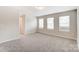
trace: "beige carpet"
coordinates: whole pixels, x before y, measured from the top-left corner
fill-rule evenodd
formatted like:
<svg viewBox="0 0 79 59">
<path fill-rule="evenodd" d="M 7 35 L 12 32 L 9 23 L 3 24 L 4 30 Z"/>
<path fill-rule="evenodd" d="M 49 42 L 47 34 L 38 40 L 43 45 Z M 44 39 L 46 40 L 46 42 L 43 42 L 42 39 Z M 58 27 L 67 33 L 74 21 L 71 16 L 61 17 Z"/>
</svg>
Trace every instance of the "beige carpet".
<svg viewBox="0 0 79 59">
<path fill-rule="evenodd" d="M 77 48 L 76 41 L 74 40 L 63 38 L 58 37 L 54 36 L 50 36 L 37 33 L 34 34 L 23 36 L 19 39 L 14 40 L 10 41 L 0 44 L 0 51 L 3 52 L 3 51 L 6 52 L 75 52 L 79 51 Z"/>
</svg>

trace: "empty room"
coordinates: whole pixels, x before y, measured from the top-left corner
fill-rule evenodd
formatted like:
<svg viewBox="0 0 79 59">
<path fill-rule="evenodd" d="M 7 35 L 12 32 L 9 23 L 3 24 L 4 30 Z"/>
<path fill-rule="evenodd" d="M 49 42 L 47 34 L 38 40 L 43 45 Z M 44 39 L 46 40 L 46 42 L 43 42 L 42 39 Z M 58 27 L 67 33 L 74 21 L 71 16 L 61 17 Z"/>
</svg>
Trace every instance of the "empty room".
<svg viewBox="0 0 79 59">
<path fill-rule="evenodd" d="M 0 52 L 79 52 L 79 7 L 77 6 L 0 6 Z"/>
</svg>

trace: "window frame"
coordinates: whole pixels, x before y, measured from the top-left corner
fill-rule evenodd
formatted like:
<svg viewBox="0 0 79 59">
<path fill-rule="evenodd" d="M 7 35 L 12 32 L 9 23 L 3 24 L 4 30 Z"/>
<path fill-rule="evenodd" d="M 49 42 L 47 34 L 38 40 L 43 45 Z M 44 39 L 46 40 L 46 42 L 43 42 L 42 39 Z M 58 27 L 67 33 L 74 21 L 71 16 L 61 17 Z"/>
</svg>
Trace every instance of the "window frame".
<svg viewBox="0 0 79 59">
<path fill-rule="evenodd" d="M 70 32 L 70 15 L 63 15 L 65 16 L 59 16 L 59 26 L 59 31 L 64 32 Z M 66 30 L 61 29 L 62 26 L 60 26 L 60 20 L 63 20 L 61 19 L 60 18 L 61 17 L 62 18 L 67 17 L 69 17 L 68 22 L 68 27 L 64 27 L 69 29 L 68 30 L 64 29 Z M 65 25 L 66 25 L 66 24 L 65 23 Z"/>
<path fill-rule="evenodd" d="M 45 22 L 47 23 L 46 27 L 48 31 L 49 30 L 54 30 L 55 29 L 55 25 L 54 27 L 55 23 L 54 19 L 56 18 L 53 17 L 48 17 L 46 21 L 48 22 Z M 52 28 L 48 28 L 48 25 L 50 23 L 52 23 L 53 27 L 52 25 Z M 47 21 L 49 20 L 52 19 L 52 22 L 49 22 Z"/>
<path fill-rule="evenodd" d="M 40 29 L 44 29 L 44 22 L 44 18 L 40 18 L 38 20 L 38 28 Z M 43 23 L 41 28 L 40 26 L 40 22 L 39 24 L 40 20 L 41 19 L 43 20 Z"/>
</svg>

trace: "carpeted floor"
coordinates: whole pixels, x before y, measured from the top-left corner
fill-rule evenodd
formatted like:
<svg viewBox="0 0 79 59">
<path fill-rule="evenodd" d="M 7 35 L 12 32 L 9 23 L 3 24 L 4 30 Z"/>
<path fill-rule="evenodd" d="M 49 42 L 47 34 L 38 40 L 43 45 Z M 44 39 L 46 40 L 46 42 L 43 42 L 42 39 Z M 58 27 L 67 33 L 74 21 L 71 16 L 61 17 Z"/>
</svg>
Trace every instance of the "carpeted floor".
<svg viewBox="0 0 79 59">
<path fill-rule="evenodd" d="M 54 36 L 50 36 L 37 33 L 34 34 L 23 36 L 19 39 L 14 40 L 10 41 L 0 44 L 0 51 L 3 52 L 78 52 L 79 50 L 77 49 L 77 45 L 75 44 L 77 44 L 75 40 L 74 40 L 63 38 L 58 37 Z"/>
</svg>

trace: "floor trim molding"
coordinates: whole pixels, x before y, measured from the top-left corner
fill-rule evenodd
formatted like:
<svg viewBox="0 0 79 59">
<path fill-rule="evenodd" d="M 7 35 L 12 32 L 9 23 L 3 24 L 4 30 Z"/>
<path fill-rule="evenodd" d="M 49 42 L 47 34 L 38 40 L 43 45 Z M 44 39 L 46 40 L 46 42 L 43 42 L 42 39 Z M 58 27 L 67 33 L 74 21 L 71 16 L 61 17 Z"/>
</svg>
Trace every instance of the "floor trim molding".
<svg viewBox="0 0 79 59">
<path fill-rule="evenodd" d="M 20 38 L 20 36 L 16 36 L 16 37 L 8 39 L 4 41 L 1 41 L 0 44 L 6 42 L 13 40 L 16 40 Z"/>
</svg>

